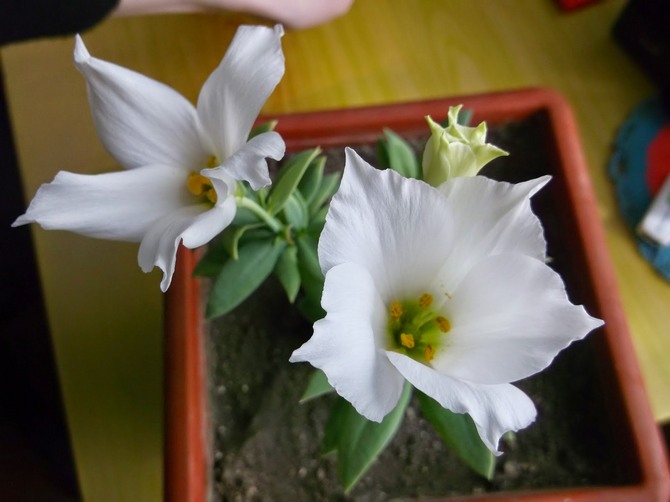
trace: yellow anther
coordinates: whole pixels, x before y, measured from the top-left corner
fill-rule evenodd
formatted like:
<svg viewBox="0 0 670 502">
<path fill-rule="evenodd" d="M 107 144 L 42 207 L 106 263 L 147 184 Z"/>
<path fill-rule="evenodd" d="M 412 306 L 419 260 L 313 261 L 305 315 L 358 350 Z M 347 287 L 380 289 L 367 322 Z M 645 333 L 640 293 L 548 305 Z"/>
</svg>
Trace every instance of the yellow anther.
<svg viewBox="0 0 670 502">
<path fill-rule="evenodd" d="M 409 349 L 410 349 L 414 348 L 415 344 L 415 340 L 413 335 L 412 334 L 402 333 L 400 336 L 401 345 Z"/>
<path fill-rule="evenodd" d="M 188 176 L 187 182 L 187 186 L 190 193 L 196 196 L 200 196 L 207 190 L 211 187 L 211 183 L 209 179 L 202 175 L 198 173 L 193 173 Z"/>
<path fill-rule="evenodd" d="M 217 194 L 210 179 L 198 173 L 191 173 L 187 179 L 187 188 L 191 194 L 197 197 L 203 196 L 212 203 L 215 204 L 217 200 Z"/>
<path fill-rule="evenodd" d="M 424 309 L 429 307 L 432 303 L 433 301 L 433 297 L 431 294 L 425 293 L 419 298 L 419 306 Z"/>
<path fill-rule="evenodd" d="M 404 312 L 404 310 L 400 302 L 394 300 L 391 304 L 389 311 L 389 313 L 390 317 L 394 320 L 399 320 L 402 316 Z"/>
<path fill-rule="evenodd" d="M 429 344 L 425 346 L 424 351 L 424 359 L 428 362 L 432 361 L 433 360 L 435 355 L 435 351 L 433 347 Z"/>
<path fill-rule="evenodd" d="M 441 332 L 446 333 L 450 331 L 451 327 L 451 325 L 448 319 L 442 316 L 439 316 L 435 319 Z"/>
<path fill-rule="evenodd" d="M 216 204 L 217 200 L 217 194 L 215 189 L 213 188 L 209 188 L 211 189 L 207 190 L 206 195 L 207 199 L 213 204 Z"/>
<path fill-rule="evenodd" d="M 210 156 L 206 164 L 208 168 L 213 168 L 218 167 L 219 163 L 217 157 L 215 156 Z"/>
</svg>

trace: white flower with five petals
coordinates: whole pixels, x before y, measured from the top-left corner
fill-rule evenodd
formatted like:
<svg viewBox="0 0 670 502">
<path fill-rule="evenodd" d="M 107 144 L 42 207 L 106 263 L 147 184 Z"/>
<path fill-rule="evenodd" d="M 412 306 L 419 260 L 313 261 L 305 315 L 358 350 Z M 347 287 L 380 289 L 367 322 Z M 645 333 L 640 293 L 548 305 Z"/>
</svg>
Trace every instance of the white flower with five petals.
<svg viewBox="0 0 670 502">
<path fill-rule="evenodd" d="M 180 240 L 189 249 L 204 245 L 230 224 L 236 213 L 235 193 L 237 180 L 247 181 L 254 190 L 271 184 L 266 158 L 281 159 L 285 149 L 283 139 L 275 132 L 266 132 L 246 141 L 260 109 L 284 74 L 284 59 L 281 47 L 282 26 L 275 28 L 243 26 L 237 32 L 224 58 L 202 87 L 196 107 L 172 88 L 128 69 L 91 57 L 80 37 L 76 39 L 74 55 L 76 65 L 85 78 L 94 122 L 102 142 L 109 152 L 127 170 L 95 175 L 83 175 L 60 171 L 53 181 L 40 187 L 26 212 L 15 221 L 13 226 L 36 222 L 45 228 L 67 230 L 93 237 L 141 243 L 138 255 L 139 265 L 146 273 L 156 266 L 163 270 L 161 288 L 164 292 L 169 286 L 174 269 L 176 253 Z"/>
<path fill-rule="evenodd" d="M 504 432 L 520 430 L 533 422 L 537 411 L 529 397 L 511 383 L 547 368 L 558 352 L 603 323 L 569 302 L 561 278 L 545 264 L 545 243 L 541 224 L 530 208 L 530 197 L 548 181 L 546 177 L 514 185 L 481 177 L 454 178 L 435 188 L 423 182 L 402 177 L 390 170 L 375 170 L 349 149 L 341 187 L 333 198 L 317 251 L 326 282 L 321 302 L 327 317 L 315 323 L 313 337 L 291 355 L 291 362 L 306 361 L 325 372 L 331 385 L 368 420 L 379 421 L 396 406 L 406 380 L 453 412 L 470 414 L 487 448 L 498 454 L 498 442 Z"/>
</svg>

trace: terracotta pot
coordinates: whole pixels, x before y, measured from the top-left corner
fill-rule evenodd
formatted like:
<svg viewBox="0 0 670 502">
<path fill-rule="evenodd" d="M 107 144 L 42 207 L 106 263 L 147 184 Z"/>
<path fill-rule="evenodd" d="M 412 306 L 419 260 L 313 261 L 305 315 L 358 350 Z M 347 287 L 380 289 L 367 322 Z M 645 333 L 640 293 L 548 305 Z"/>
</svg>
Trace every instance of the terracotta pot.
<svg viewBox="0 0 670 502">
<path fill-rule="evenodd" d="M 383 127 L 388 127 L 401 134 L 412 134 L 426 129 L 424 116 L 445 117 L 450 105 L 461 104 L 474 111 L 473 124 L 485 120 L 489 125 L 526 117 L 540 111 L 546 115 L 547 144 L 555 156 L 555 165 L 551 167 L 561 199 L 561 231 L 571 238 L 569 262 L 574 274 L 579 277 L 580 296 L 590 313 L 605 320 L 605 328 L 596 336 L 600 359 L 595 362 L 603 376 L 611 420 L 621 444 L 623 467 L 633 480 L 630 484 L 543 491 L 489 494 L 452 500 L 628 501 L 666 501 L 670 499 L 670 479 L 666 449 L 652 415 L 621 305 L 574 119 L 565 101 L 553 91 L 539 89 L 355 109 L 278 116 L 279 128 L 289 149 L 294 151 L 318 145 L 323 147 L 351 145 L 377 141 Z M 166 297 L 166 328 L 165 361 L 166 388 L 165 499 L 172 501 L 200 502 L 207 499 L 211 463 L 203 345 L 205 336 L 199 282 L 190 276 L 197 258 L 196 253 L 181 249 L 172 285 Z"/>
</svg>

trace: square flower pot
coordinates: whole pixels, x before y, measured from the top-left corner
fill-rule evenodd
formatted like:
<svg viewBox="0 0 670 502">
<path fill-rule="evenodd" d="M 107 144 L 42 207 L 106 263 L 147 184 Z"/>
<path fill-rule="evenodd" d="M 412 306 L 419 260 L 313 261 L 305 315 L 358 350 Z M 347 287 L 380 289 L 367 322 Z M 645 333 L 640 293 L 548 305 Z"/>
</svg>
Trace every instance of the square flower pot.
<svg viewBox="0 0 670 502">
<path fill-rule="evenodd" d="M 284 137 L 290 152 L 318 146 L 325 148 L 374 144 L 385 127 L 409 138 L 427 134 L 424 116 L 446 117 L 449 106 L 460 104 L 473 112 L 472 123 L 486 121 L 489 126 L 534 118 L 535 138 L 529 141 L 541 143 L 547 161 L 531 169 L 531 177 L 550 173 L 553 177 L 549 193 L 538 201 L 549 245 L 549 253 L 557 262 L 572 301 L 585 305 L 590 314 L 605 320 L 605 326 L 588 337 L 592 358 L 588 363 L 599 386 L 596 393 L 604 407 L 594 421 L 594 426 L 613 440 L 613 461 L 623 477 L 613 481 L 603 480 L 596 485 L 558 488 L 549 486 L 531 490 L 465 495 L 447 500 L 636 501 L 667 501 L 670 497 L 670 477 L 665 446 L 650 410 L 620 301 L 574 119 L 565 101 L 551 90 L 532 89 L 519 91 L 354 109 L 296 114 L 276 117 L 279 121 L 277 129 Z M 206 322 L 203 312 L 205 285 L 190 275 L 200 253 L 181 248 L 172 285 L 166 296 L 165 385 L 165 499 L 171 501 L 201 502 L 211 497 L 213 454 L 213 433 L 210 421 L 211 400 L 207 386 Z M 529 178 L 529 173 L 505 172 L 504 163 L 501 168 L 492 170 L 487 175 L 518 181 Z M 523 137 L 513 139 L 523 144 Z"/>
</svg>

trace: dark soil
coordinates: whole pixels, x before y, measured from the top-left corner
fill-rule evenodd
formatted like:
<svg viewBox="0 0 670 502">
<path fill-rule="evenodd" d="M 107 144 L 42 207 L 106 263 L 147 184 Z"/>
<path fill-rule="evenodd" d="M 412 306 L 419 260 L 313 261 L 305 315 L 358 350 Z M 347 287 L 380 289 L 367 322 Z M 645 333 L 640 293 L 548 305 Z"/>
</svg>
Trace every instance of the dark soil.
<svg viewBox="0 0 670 502">
<path fill-rule="evenodd" d="M 605 418 L 613 414 L 612 405 L 600 389 L 603 384 L 602 362 L 594 355 L 599 347 L 598 332 L 564 350 L 546 371 L 517 384 L 531 396 L 539 411 L 536 423 L 517 434 L 505 436 L 493 479 L 489 482 L 473 473 L 444 446 L 412 402 L 400 431 L 375 464 L 346 497 L 337 480 L 337 458 L 319 455 L 323 431 L 334 396 L 326 396 L 301 405 L 297 403 L 313 370 L 307 364 L 288 364 L 288 355 L 310 337 L 312 329 L 287 302 L 279 286 L 271 280 L 232 314 L 210 323 L 209 348 L 213 433 L 213 471 L 214 499 L 225 501 L 330 501 L 337 500 L 379 501 L 397 498 L 464 495 L 496 491 L 625 484 L 636 474 L 625 471 L 619 430 Z M 552 171 L 552 153 L 543 140 L 546 121 L 542 115 L 490 129 L 490 141 L 510 152 L 510 157 L 495 160 L 486 175 L 518 182 Z M 563 276 L 573 301 L 588 305 L 592 294 L 582 286 L 584 276 L 578 251 L 571 249 L 570 216 L 559 203 L 562 181 L 554 178 L 549 188 L 536 198 L 535 207 L 545 226 L 553 264 Z M 333 165 L 343 166 L 343 152 L 327 152 Z M 358 150 L 372 161 L 375 149 L 365 145 Z"/>
</svg>

